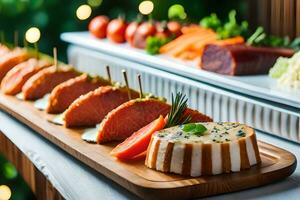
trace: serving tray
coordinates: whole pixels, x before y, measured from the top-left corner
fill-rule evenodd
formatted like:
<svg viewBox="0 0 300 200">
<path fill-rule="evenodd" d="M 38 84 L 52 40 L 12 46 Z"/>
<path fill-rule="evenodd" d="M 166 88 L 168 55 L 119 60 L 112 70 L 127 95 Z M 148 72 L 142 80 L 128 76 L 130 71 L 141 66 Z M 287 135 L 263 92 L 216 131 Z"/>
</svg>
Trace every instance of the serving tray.
<svg viewBox="0 0 300 200">
<path fill-rule="evenodd" d="M 63 33 L 61 36 L 62 40 L 83 47 L 96 50 L 103 53 L 137 63 L 139 63 L 147 66 L 165 71 L 192 79 L 206 83 L 225 89 L 233 91 L 244 95 L 271 101 L 275 103 L 282 104 L 286 106 L 289 106 L 300 109 L 300 89 L 287 89 L 278 87 L 275 80 L 265 75 L 243 76 L 230 76 L 217 74 L 199 69 L 196 63 L 183 61 L 162 55 L 154 56 L 145 53 L 145 51 L 130 47 L 128 44 L 114 44 L 106 39 L 99 40 L 93 37 L 87 32 L 73 32 L 71 33 Z"/>
<path fill-rule="evenodd" d="M 177 199 L 184 199 L 208 196 L 218 194 L 242 190 L 267 184 L 284 178 L 292 174 L 296 167 L 296 159 L 294 155 L 287 151 L 269 144 L 259 141 L 259 147 L 262 160 L 261 165 L 253 167 L 249 170 L 236 173 L 227 174 L 212 176 L 205 176 L 197 178 L 186 177 L 170 174 L 161 173 L 147 168 L 144 164 L 144 159 L 137 160 L 127 163 L 118 161 L 108 154 L 116 143 L 104 145 L 88 144 L 81 140 L 82 129 L 68 129 L 53 124 L 47 121 L 54 116 L 52 116 L 35 109 L 32 102 L 26 102 L 11 96 L 0 94 L 0 109 L 10 114 L 65 151 L 74 157 L 115 182 L 144 199 L 164 199 L 168 198 Z"/>
</svg>

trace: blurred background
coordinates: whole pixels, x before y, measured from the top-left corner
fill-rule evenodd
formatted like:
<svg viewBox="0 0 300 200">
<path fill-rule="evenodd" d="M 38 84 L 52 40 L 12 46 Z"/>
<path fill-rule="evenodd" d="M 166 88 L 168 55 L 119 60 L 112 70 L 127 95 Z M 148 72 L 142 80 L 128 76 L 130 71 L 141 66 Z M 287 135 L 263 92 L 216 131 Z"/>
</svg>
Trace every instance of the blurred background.
<svg viewBox="0 0 300 200">
<path fill-rule="evenodd" d="M 88 23 L 94 16 L 101 15 L 108 15 L 111 19 L 121 15 L 126 17 L 126 20 L 133 20 L 138 14 L 138 8 L 141 1 L 137 0 L 49 0 L 0 0 L 0 31 L 3 31 L 5 38 L 7 42 L 13 43 L 14 34 L 15 30 L 19 32 L 19 45 L 23 44 L 23 36 L 30 28 L 35 27 L 40 30 L 41 36 L 39 43 L 39 49 L 45 53 L 51 54 L 54 46 L 58 47 L 59 58 L 66 63 L 66 49 L 67 45 L 60 40 L 60 35 L 62 32 L 81 31 L 87 30 Z M 220 19 L 227 19 L 228 12 L 234 8 L 237 12 L 239 20 L 249 19 L 247 14 L 249 7 L 246 0 L 158 0 L 153 0 L 154 6 L 152 17 L 158 20 L 168 20 L 168 16 L 178 14 L 182 21 L 198 23 L 202 17 L 206 16 L 213 12 L 217 13 Z M 11 199 L 34 199 L 34 196 L 23 180 L 18 174 L 13 165 L 8 162 L 4 157 L 0 156 L 0 198 L 11 193 Z M 172 5 L 174 10 L 169 10 Z"/>
</svg>

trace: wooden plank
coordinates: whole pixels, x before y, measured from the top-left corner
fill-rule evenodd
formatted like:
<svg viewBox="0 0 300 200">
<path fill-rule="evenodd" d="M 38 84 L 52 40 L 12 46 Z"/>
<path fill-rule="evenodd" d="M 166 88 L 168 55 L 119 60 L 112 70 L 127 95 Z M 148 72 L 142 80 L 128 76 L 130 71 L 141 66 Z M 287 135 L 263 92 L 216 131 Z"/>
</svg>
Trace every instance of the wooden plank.
<svg viewBox="0 0 300 200">
<path fill-rule="evenodd" d="M 62 199 L 60 194 L 47 179 L 33 164 L 26 156 L 26 155 L 17 148 L 0 130 L 0 151 L 8 160 L 14 164 L 17 170 L 31 189 L 36 196 L 37 199 L 46 200 L 58 200 Z"/>
<path fill-rule="evenodd" d="M 128 163 L 124 163 L 117 161 L 109 155 L 109 153 L 114 144 L 106 145 L 99 145 L 87 144 L 80 139 L 80 134 L 82 130 L 74 130 L 68 129 L 49 123 L 47 120 L 50 116 L 33 108 L 32 103 L 20 101 L 13 97 L 10 97 L 0 94 L 0 108 L 12 115 L 67 152 L 79 160 L 121 185 L 141 197 L 148 199 L 162 199 L 169 198 L 178 199 L 207 196 L 217 194 L 241 190 L 262 185 L 279 180 L 291 174 L 295 170 L 296 162 L 294 155 L 284 150 L 262 142 L 259 142 L 260 151 L 263 162 L 260 166 L 253 167 L 249 170 L 237 173 L 228 174 L 222 175 L 193 178 L 161 173 L 147 168 L 143 165 L 143 160 L 139 160 Z"/>
</svg>

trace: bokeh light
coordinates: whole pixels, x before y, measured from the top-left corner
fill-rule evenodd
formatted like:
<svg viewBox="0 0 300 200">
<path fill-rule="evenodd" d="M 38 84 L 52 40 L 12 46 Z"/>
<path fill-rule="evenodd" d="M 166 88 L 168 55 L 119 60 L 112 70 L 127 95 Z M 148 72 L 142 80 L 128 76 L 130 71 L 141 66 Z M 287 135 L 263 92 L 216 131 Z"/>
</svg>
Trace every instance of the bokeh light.
<svg viewBox="0 0 300 200">
<path fill-rule="evenodd" d="M 98 7 L 102 4 L 103 0 L 87 0 L 87 3 L 92 7 Z"/>
<path fill-rule="evenodd" d="M 25 36 L 26 40 L 30 43 L 36 43 L 40 38 L 41 34 L 40 30 L 36 27 L 32 27 L 30 28 L 26 31 Z"/>
<path fill-rule="evenodd" d="M 182 20 L 186 19 L 187 15 L 183 6 L 179 4 L 175 4 L 171 6 L 170 7 L 168 10 L 168 15 L 169 19 L 178 19 Z"/>
<path fill-rule="evenodd" d="M 139 5 L 139 12 L 144 15 L 148 15 L 153 11 L 154 7 L 154 5 L 152 1 L 142 1 Z"/>
<path fill-rule="evenodd" d="M 9 200 L 11 197 L 11 191 L 9 187 L 5 185 L 1 185 L 0 188 L 0 200 Z"/>
<path fill-rule="evenodd" d="M 84 20 L 88 19 L 91 15 L 92 11 L 91 7 L 88 5 L 84 4 L 84 5 L 79 6 L 76 11 L 76 15 L 79 20 Z"/>
</svg>

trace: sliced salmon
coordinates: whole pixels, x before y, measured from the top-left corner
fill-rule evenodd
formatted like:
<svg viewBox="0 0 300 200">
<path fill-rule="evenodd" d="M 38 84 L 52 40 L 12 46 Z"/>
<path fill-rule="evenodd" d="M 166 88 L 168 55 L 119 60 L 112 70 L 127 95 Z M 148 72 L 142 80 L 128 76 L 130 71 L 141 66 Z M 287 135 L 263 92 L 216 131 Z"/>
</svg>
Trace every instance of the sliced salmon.
<svg viewBox="0 0 300 200">
<path fill-rule="evenodd" d="M 43 60 L 38 60 L 34 58 L 32 58 L 28 60 L 17 65 L 8 72 L 3 79 L 1 83 L 1 90 L 6 94 L 11 95 L 15 95 L 20 92 L 21 92 L 22 88 L 22 87 L 28 79 L 39 71 L 45 68 L 50 66 L 50 62 Z"/>
<path fill-rule="evenodd" d="M 103 119 L 109 112 L 123 103 L 129 100 L 127 90 L 124 88 L 119 88 L 111 86 L 103 86 L 80 97 L 74 101 L 64 113 L 64 125 L 67 127 L 93 126 L 101 122 Z M 132 98 L 138 98 L 139 94 L 135 91 L 131 91 Z"/>
<path fill-rule="evenodd" d="M 145 126 L 159 117 L 160 115 L 165 116 L 167 115 L 171 107 L 171 106 L 164 102 L 154 99 L 135 99 L 137 100 L 132 100 L 122 104 L 110 112 L 108 114 L 105 118 L 101 123 L 99 127 L 97 139 L 97 143 L 103 143 L 111 141 L 119 140 L 123 140 L 131 135 L 131 134 Z"/>
<path fill-rule="evenodd" d="M 81 76 L 73 78 L 62 83 L 58 85 L 52 90 L 47 106 L 46 110 L 48 113 L 55 114 L 61 113 L 65 111 L 71 104 L 72 102 L 82 95 L 83 95 L 100 87 L 101 86 L 110 85 L 110 81 L 103 79 L 99 77 L 92 78 L 85 74 L 81 75 Z"/>
<path fill-rule="evenodd" d="M 15 66 L 20 63 L 26 61 L 30 57 L 29 53 L 25 50 L 23 49 L 17 48 L 5 54 L 1 57 L 0 58 L 0 83 L 4 77 L 7 73 L 9 71 Z"/>
<path fill-rule="evenodd" d="M 22 92 L 25 100 L 35 100 L 41 98 L 46 94 L 51 92 L 57 85 L 63 82 L 75 77 L 79 75 L 79 73 L 72 69 L 68 67 L 61 67 L 57 70 L 55 66 L 53 66 L 42 70 L 37 73 L 31 77 L 27 81 L 22 88 Z"/>
</svg>

